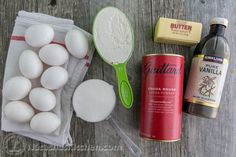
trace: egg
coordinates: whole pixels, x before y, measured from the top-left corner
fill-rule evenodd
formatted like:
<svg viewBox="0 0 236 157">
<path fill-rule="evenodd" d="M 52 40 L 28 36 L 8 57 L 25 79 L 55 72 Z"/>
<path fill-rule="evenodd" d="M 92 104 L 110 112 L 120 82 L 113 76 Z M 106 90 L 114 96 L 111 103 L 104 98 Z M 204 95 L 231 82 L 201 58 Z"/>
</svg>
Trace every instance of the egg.
<svg viewBox="0 0 236 157">
<path fill-rule="evenodd" d="M 32 86 L 30 80 L 22 76 L 16 76 L 11 78 L 4 83 L 2 92 L 3 96 L 4 97 L 9 100 L 19 100 L 27 96 L 29 92 L 30 91 Z"/>
<path fill-rule="evenodd" d="M 38 78 L 41 74 L 43 70 L 43 65 L 37 54 L 33 51 L 29 50 L 24 50 L 20 56 L 19 61 L 19 68 L 21 73 L 26 77 L 30 79 L 34 79 Z"/>
<path fill-rule="evenodd" d="M 58 89 L 62 87 L 67 83 L 68 79 L 68 72 L 63 68 L 59 66 L 49 67 L 42 75 L 41 78 L 41 85 L 45 88 L 52 90 L 54 90 Z"/>
<path fill-rule="evenodd" d="M 7 119 L 17 122 L 29 122 L 33 116 L 35 112 L 34 111 L 32 107 L 26 103 L 22 101 L 13 101 L 6 104 L 6 106 L 4 108 L 4 112 L 7 118 Z"/>
<path fill-rule="evenodd" d="M 30 46 L 35 47 L 41 47 L 45 45 L 50 43 L 53 40 L 54 36 L 54 31 L 52 27 L 50 25 L 46 24 L 35 24 L 37 25 L 33 25 L 26 29 L 25 34 L 25 40 Z"/>
<path fill-rule="evenodd" d="M 30 125 L 31 129 L 37 132 L 44 134 L 49 134 L 56 130 L 60 125 L 61 123 L 60 119 L 56 114 L 49 112 L 41 112 L 37 114 L 32 118 L 31 122 L 30 120 Z"/>
<path fill-rule="evenodd" d="M 88 41 L 86 37 L 81 31 L 75 30 L 69 30 L 71 31 L 67 32 L 65 39 L 65 43 L 68 50 L 74 57 L 81 58 L 85 57 L 88 51 Z"/>
<path fill-rule="evenodd" d="M 66 63 L 69 57 L 69 55 L 67 51 L 63 46 L 56 44 L 49 44 L 45 46 L 40 49 L 39 54 L 40 59 L 46 64 L 53 66 L 62 65 Z"/>
<path fill-rule="evenodd" d="M 49 111 L 53 109 L 56 105 L 56 97 L 53 92 L 52 92 L 49 90 L 44 88 L 38 87 L 39 88 L 35 88 L 31 90 L 29 94 L 29 98 L 31 103 L 34 108 L 40 111 Z"/>
</svg>

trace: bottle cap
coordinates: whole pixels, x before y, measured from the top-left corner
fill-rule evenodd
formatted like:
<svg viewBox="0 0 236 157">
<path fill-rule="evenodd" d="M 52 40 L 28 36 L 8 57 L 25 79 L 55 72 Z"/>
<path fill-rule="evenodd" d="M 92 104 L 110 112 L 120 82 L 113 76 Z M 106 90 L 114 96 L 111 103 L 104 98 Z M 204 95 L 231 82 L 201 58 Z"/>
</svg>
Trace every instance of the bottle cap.
<svg viewBox="0 0 236 157">
<path fill-rule="evenodd" d="M 226 28 L 228 25 L 228 20 L 225 18 L 216 17 L 212 19 L 211 18 L 210 25 L 217 24 L 224 25 Z"/>
</svg>

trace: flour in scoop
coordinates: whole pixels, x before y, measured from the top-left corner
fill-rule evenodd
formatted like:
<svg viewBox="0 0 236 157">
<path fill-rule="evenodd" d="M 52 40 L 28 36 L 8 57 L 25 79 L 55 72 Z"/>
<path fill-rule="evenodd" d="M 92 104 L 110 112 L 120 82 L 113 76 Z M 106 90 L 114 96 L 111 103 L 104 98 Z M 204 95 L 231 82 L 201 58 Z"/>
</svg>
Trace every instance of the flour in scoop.
<svg viewBox="0 0 236 157">
<path fill-rule="evenodd" d="M 123 63 L 128 60 L 128 59 L 132 52 L 133 46 L 132 40 L 133 40 L 132 30 L 130 26 L 129 22 L 125 14 L 121 12 L 121 11 L 117 9 L 112 7 L 108 7 L 99 12 L 95 20 L 94 24 L 94 28 L 93 32 L 94 36 L 95 44 L 100 54 L 104 60 L 111 64 L 114 64 Z"/>
</svg>

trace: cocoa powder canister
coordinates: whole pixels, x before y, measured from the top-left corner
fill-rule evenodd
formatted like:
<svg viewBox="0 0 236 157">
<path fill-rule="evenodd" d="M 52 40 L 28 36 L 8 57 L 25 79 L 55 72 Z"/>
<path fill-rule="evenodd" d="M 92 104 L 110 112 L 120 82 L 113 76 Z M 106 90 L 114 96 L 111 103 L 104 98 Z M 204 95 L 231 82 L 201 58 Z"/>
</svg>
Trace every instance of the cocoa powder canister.
<svg viewBox="0 0 236 157">
<path fill-rule="evenodd" d="M 151 54 L 143 56 L 142 62 L 142 77 L 141 110 L 140 136 L 144 138 L 167 142 L 171 142 L 180 140 L 181 136 L 182 105 L 183 82 L 184 72 L 184 56 L 179 55 L 175 54 Z"/>
</svg>

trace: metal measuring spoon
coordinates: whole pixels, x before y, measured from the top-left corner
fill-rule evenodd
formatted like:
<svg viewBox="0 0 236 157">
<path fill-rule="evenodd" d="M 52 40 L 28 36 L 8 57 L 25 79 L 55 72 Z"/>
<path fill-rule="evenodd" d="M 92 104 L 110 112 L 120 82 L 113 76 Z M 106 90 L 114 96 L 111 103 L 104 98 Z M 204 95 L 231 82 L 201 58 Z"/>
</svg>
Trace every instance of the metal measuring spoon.
<svg viewBox="0 0 236 157">
<path fill-rule="evenodd" d="M 126 145 L 131 152 L 133 156 L 138 157 L 141 155 L 141 151 L 139 147 L 131 140 L 119 126 L 116 121 L 112 118 L 111 114 L 115 106 L 116 102 L 116 96 L 112 85 L 109 84 L 104 81 L 96 79 L 92 79 L 83 82 L 77 87 L 73 95 L 73 99 L 72 101 L 74 109 L 76 113 L 76 116 L 88 122 L 99 122 L 105 120 L 109 121 L 110 125 L 114 128 L 122 140 Z"/>
</svg>

